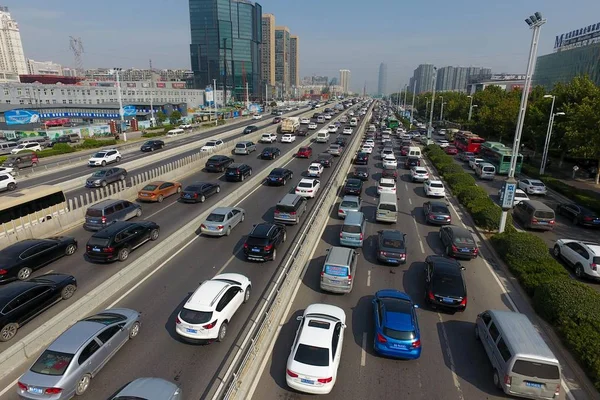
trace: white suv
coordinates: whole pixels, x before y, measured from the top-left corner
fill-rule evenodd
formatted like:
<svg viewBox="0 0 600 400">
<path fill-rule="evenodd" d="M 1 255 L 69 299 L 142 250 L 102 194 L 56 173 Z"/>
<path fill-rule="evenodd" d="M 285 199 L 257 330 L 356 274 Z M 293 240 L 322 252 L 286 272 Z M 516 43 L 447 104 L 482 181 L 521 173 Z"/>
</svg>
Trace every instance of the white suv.
<svg viewBox="0 0 600 400">
<path fill-rule="evenodd" d="M 14 177 L 9 173 L 0 173 L 0 191 L 7 191 L 5 190 L 11 191 L 15 190 L 17 186 L 17 183 Z"/>
<path fill-rule="evenodd" d="M 424 192 L 427 197 L 432 196 L 441 197 L 445 197 L 445 190 L 444 186 L 442 182 L 438 180 L 434 180 L 428 179 L 423 184 Z"/>
<path fill-rule="evenodd" d="M 295 141 L 296 139 L 296 138 L 295 134 L 291 134 L 290 133 L 286 134 L 283 134 L 280 141 L 283 143 L 291 143 Z"/>
<path fill-rule="evenodd" d="M 38 143 L 28 142 L 30 143 L 24 143 L 20 144 L 16 147 L 11 150 L 11 154 L 16 154 L 20 152 L 25 150 L 37 152 L 42 150 L 41 145 Z"/>
<path fill-rule="evenodd" d="M 176 321 L 176 331 L 182 338 L 193 341 L 223 341 L 227 333 L 228 324 L 241 305 L 249 301 L 251 290 L 251 281 L 243 275 L 234 273 L 224 273 L 216 276 L 210 280 L 204 281 L 191 296 L 178 314 Z"/>
<path fill-rule="evenodd" d="M 425 181 L 429 179 L 429 175 L 427 169 L 424 167 L 416 166 L 411 168 L 411 179 L 413 182 L 420 181 Z"/>
<path fill-rule="evenodd" d="M 260 141 L 260 142 L 265 143 L 273 143 L 277 141 L 277 135 L 273 133 L 264 133 L 266 134 L 262 134 Z"/>
<path fill-rule="evenodd" d="M 581 241 L 569 239 L 558 239 L 553 249 L 554 257 L 561 258 L 570 266 L 574 269 L 575 275 L 579 278 L 588 277 L 596 279 L 600 279 L 600 243 Z"/>
<path fill-rule="evenodd" d="M 103 167 L 110 163 L 120 162 L 122 157 L 118 150 L 114 149 L 108 149 L 97 152 L 89 159 L 88 166 L 101 166 Z"/>
</svg>

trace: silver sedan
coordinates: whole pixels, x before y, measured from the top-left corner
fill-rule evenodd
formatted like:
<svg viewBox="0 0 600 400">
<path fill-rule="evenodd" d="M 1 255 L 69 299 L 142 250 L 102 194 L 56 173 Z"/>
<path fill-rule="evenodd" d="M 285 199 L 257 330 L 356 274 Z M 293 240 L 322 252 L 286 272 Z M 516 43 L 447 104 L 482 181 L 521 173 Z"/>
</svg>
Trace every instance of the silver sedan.
<svg viewBox="0 0 600 400">
<path fill-rule="evenodd" d="M 182 391 L 178 386 L 168 381 L 158 378 L 139 378 L 131 382 L 118 393 L 113 399 L 141 399 L 164 400 L 182 400 Z"/>
<path fill-rule="evenodd" d="M 208 236 L 229 236 L 233 228 L 240 223 L 244 221 L 246 213 L 244 209 L 232 207 L 218 207 L 213 210 L 201 225 L 201 233 Z"/>
</svg>

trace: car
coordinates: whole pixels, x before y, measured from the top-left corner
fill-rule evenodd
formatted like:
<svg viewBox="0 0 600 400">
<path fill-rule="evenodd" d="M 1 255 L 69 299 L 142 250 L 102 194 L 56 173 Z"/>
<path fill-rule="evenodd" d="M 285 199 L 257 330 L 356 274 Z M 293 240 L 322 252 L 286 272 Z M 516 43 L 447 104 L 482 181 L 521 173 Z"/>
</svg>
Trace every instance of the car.
<svg viewBox="0 0 600 400">
<path fill-rule="evenodd" d="M 15 171 L 15 168 L 10 167 L 0 166 L 0 174 L 4 174 L 4 173 L 13 175 Z"/>
<path fill-rule="evenodd" d="M 595 212 L 577 204 L 571 203 L 559 203 L 556 208 L 557 214 L 570 218 L 573 224 L 592 227 L 596 227 L 600 226 L 600 216 Z"/>
<path fill-rule="evenodd" d="M 425 217 L 425 221 L 432 224 L 439 225 L 447 225 L 451 224 L 452 219 L 450 210 L 445 202 L 437 201 L 428 201 L 423 204 L 423 212 Z"/>
<path fill-rule="evenodd" d="M 346 138 L 339 136 L 335 139 L 334 143 L 342 147 L 342 151 L 347 145 L 347 142 Z"/>
<path fill-rule="evenodd" d="M 308 125 L 308 128 L 311 130 L 316 130 L 318 128 L 318 124 L 314 122 L 310 122 Z"/>
<path fill-rule="evenodd" d="M 315 198 L 320 187 L 320 181 L 317 179 L 309 178 L 305 178 L 300 180 L 300 181 L 296 187 L 295 192 L 298 195 L 308 198 Z"/>
<path fill-rule="evenodd" d="M 389 193 L 396 194 L 396 182 L 394 179 L 388 178 L 381 178 L 377 186 L 377 194 L 379 195 L 383 193 Z"/>
<path fill-rule="evenodd" d="M 187 186 L 180 194 L 180 201 L 185 203 L 189 202 L 194 203 L 200 202 L 202 203 L 209 197 L 220 192 L 220 185 L 218 184 L 206 182 L 196 182 Z"/>
<path fill-rule="evenodd" d="M 280 185 L 278 186 L 286 185 L 287 181 L 293 179 L 293 171 L 283 168 L 274 168 L 269 174 L 266 179 L 266 183 L 269 185 Z"/>
<path fill-rule="evenodd" d="M 234 163 L 234 159 L 224 155 L 213 155 L 206 161 L 205 166 L 205 170 L 208 172 L 224 172 L 228 166 Z"/>
<path fill-rule="evenodd" d="M 323 116 L 325 120 L 331 120 L 332 118 L 333 117 L 329 114 L 324 114 Z"/>
<path fill-rule="evenodd" d="M 485 161 L 484 159 L 475 157 L 475 158 L 469 160 L 469 167 L 474 170 L 476 170 L 475 169 L 477 165 L 478 164 Z"/>
<path fill-rule="evenodd" d="M 367 181 L 368 180 L 370 175 L 370 171 L 368 167 L 355 167 L 355 168 L 353 172 L 353 177 L 359 179 L 363 181 Z"/>
<path fill-rule="evenodd" d="M 536 195 L 547 195 L 547 189 L 545 185 L 541 180 L 533 179 L 524 179 L 518 181 L 518 188 L 524 191 L 529 195 L 535 194 Z"/>
<path fill-rule="evenodd" d="M 220 149 L 220 148 L 224 146 L 224 141 L 219 139 L 214 139 L 216 140 L 209 140 L 205 145 L 201 147 L 200 151 L 203 152 L 213 152 Z"/>
<path fill-rule="evenodd" d="M 146 141 L 141 147 L 140 150 L 143 152 L 151 152 L 155 150 L 160 150 L 165 147 L 165 143 L 161 140 L 148 140 L 150 141 Z"/>
<path fill-rule="evenodd" d="M 113 400 L 142 399 L 171 400 L 182 400 L 183 398 L 182 390 L 176 385 L 164 379 L 152 377 L 146 377 L 144 378 L 139 378 L 129 383 L 117 393 Z"/>
<path fill-rule="evenodd" d="M 260 141 L 262 143 L 273 143 L 277 141 L 277 135 L 273 133 L 266 133 L 262 134 Z"/>
<path fill-rule="evenodd" d="M 277 158 L 281 155 L 281 151 L 279 148 L 275 147 L 265 147 L 261 153 L 260 158 L 262 159 L 273 160 Z"/>
<path fill-rule="evenodd" d="M 300 136 L 304 137 L 309 135 L 309 129 L 305 126 L 300 126 L 296 131 L 296 136 Z"/>
<path fill-rule="evenodd" d="M 65 256 L 72 256 L 77 250 L 78 245 L 75 238 L 67 236 L 58 236 L 45 239 L 27 239 L 19 241 L 6 247 L 0 251 L 0 283 L 3 283 L 16 280 L 25 280 L 31 277 L 32 272 L 41 268 Z"/>
<path fill-rule="evenodd" d="M 309 166 L 307 170 L 307 176 L 312 177 L 319 177 L 323 174 L 324 168 L 322 164 L 318 162 L 314 162 L 309 165 Z"/>
<path fill-rule="evenodd" d="M 234 150 L 234 154 L 243 155 L 248 155 L 257 150 L 256 145 L 254 142 L 250 141 L 244 141 L 236 143 Z"/>
<path fill-rule="evenodd" d="M 283 134 L 280 140 L 282 144 L 283 143 L 292 143 L 296 141 L 296 137 L 295 134 L 287 133 L 289 134 Z"/>
<path fill-rule="evenodd" d="M 7 342 L 14 338 L 20 328 L 35 317 L 54 305 L 60 300 L 67 300 L 71 298 L 77 289 L 77 281 L 73 276 L 65 274 L 55 273 L 48 273 L 36 278 L 33 278 L 26 281 L 16 282 L 0 287 L 0 307 L 3 311 L 0 315 L 0 342 Z M 18 307 L 10 306 L 14 304 L 20 305 Z"/>
<path fill-rule="evenodd" d="M 411 176 L 411 181 L 414 182 L 423 182 L 428 180 L 429 178 L 429 174 L 426 168 L 424 167 L 416 166 L 411 168 L 410 172 Z"/>
<path fill-rule="evenodd" d="M 373 150 L 373 147 L 365 145 L 362 145 L 359 151 L 367 154 L 371 154 Z"/>
<path fill-rule="evenodd" d="M 426 258 L 425 277 L 425 301 L 429 307 L 443 311 L 448 311 L 452 313 L 465 311 L 467 304 L 467 289 L 463 273 L 465 269 L 459 262 L 451 258 L 437 255 L 431 255 Z"/>
<path fill-rule="evenodd" d="M 479 250 L 475 241 L 473 238 L 471 233 L 465 228 L 453 225 L 440 227 L 439 237 L 445 252 L 448 257 L 452 257 L 470 259 L 476 258 L 479 254 Z"/>
<path fill-rule="evenodd" d="M 405 159 L 404 167 L 407 169 L 409 169 L 416 166 L 420 166 L 421 164 L 421 162 L 419 158 L 417 157 L 412 157 L 410 156 Z"/>
<path fill-rule="evenodd" d="M 91 236 L 86 245 L 86 258 L 94 262 L 100 262 L 123 261 L 127 260 L 132 251 L 148 241 L 155 241 L 159 238 L 160 230 L 159 225 L 151 221 L 141 221 L 137 222 L 121 221 L 117 221 L 101 230 L 96 232 Z"/>
<path fill-rule="evenodd" d="M 449 144 L 448 140 L 443 139 L 439 139 L 438 141 L 437 139 L 437 144 L 443 149 L 444 149 L 450 146 L 450 142 Z"/>
<path fill-rule="evenodd" d="M 298 391 L 313 394 L 329 394 L 337 381 L 337 373 L 340 362 L 346 324 L 346 315 L 341 308 L 326 304 L 311 304 L 305 310 L 302 316 L 296 318 L 300 322 L 286 365 L 286 382 L 289 387 Z"/>
<path fill-rule="evenodd" d="M 300 124 L 305 125 L 311 124 L 309 123 L 311 122 L 309 118 L 301 118 L 300 120 Z"/>
<path fill-rule="evenodd" d="M 342 145 L 334 143 L 332 143 L 329 147 L 327 151 L 330 154 L 334 156 L 341 156 L 344 147 Z"/>
<path fill-rule="evenodd" d="M 15 147 L 11 150 L 11 154 L 16 154 L 22 151 L 25 152 L 31 151 L 35 152 L 42 151 L 42 147 L 41 147 L 40 143 L 36 143 L 30 142 L 28 143 L 22 143 Z"/>
<path fill-rule="evenodd" d="M 475 158 L 475 153 L 471 152 L 461 152 L 458 156 L 459 159 L 464 162 L 467 162 L 469 157 L 471 157 Z"/>
<path fill-rule="evenodd" d="M 287 237 L 286 227 L 282 224 L 276 224 L 263 222 L 255 225 L 250 233 L 247 237 L 243 246 L 243 250 L 247 260 L 256 261 L 276 261 L 277 257 L 277 248 L 286 241 Z"/>
<path fill-rule="evenodd" d="M 458 150 L 455 146 L 449 145 L 448 146 L 444 148 L 445 153 L 449 155 L 456 155 L 458 154 Z"/>
<path fill-rule="evenodd" d="M 232 229 L 245 220 L 246 211 L 244 209 L 236 207 L 217 207 L 211 211 L 211 212 L 200 226 L 200 230 L 203 235 L 210 236 L 229 236 Z"/>
<path fill-rule="evenodd" d="M 403 156 L 407 156 L 409 151 L 410 146 L 402 146 L 400 151 L 400 155 Z"/>
<path fill-rule="evenodd" d="M 182 124 L 178 127 L 181 129 L 185 129 L 187 130 L 192 129 L 192 125 L 190 124 Z"/>
<path fill-rule="evenodd" d="M 147 202 L 155 202 L 162 203 L 164 199 L 173 195 L 180 194 L 182 190 L 182 184 L 178 182 L 160 181 L 155 181 L 147 184 L 138 192 L 138 201 Z"/>
<path fill-rule="evenodd" d="M 242 133 L 245 134 L 249 134 L 258 131 L 259 128 L 257 126 L 251 125 L 245 128 Z"/>
<path fill-rule="evenodd" d="M 14 191 L 17 187 L 17 182 L 13 176 L 9 173 L 5 172 L 1 172 L 0 175 L 0 191 Z"/>
<path fill-rule="evenodd" d="M 398 265 L 406 263 L 407 255 L 406 234 L 397 230 L 378 230 L 376 253 L 377 260 L 382 263 Z"/>
<path fill-rule="evenodd" d="M 393 149 L 391 146 L 387 146 L 383 148 L 380 155 L 382 159 L 386 157 L 387 156 L 394 156 L 395 159 L 395 154 Z"/>
<path fill-rule="evenodd" d="M 553 248 L 553 255 L 558 259 L 564 260 L 567 265 L 574 269 L 575 274 L 579 279 L 586 278 L 590 278 L 596 280 L 600 280 L 600 271 L 598 267 L 600 264 L 600 244 L 596 242 L 571 239 L 558 239 Z"/>
<path fill-rule="evenodd" d="M 375 144 L 373 139 L 368 139 L 364 141 L 363 145 L 369 146 L 371 147 L 375 147 Z"/>
<path fill-rule="evenodd" d="M 515 206 L 521 202 L 522 201 L 529 201 L 530 199 L 524 191 L 520 189 L 516 189 L 514 195 L 513 202 L 513 206 Z M 501 199 L 502 189 L 501 188 L 498 192 L 498 196 L 500 200 Z"/>
<path fill-rule="evenodd" d="M 329 125 L 327 129 L 329 133 L 337 133 L 338 128 L 337 126 L 332 124 L 333 125 Z"/>
<path fill-rule="evenodd" d="M 349 195 L 344 195 L 340 204 L 338 208 L 338 218 L 344 219 L 349 211 L 355 211 L 360 212 L 362 205 L 362 201 L 359 196 Z"/>
<path fill-rule="evenodd" d="M 426 197 L 445 197 L 446 193 L 445 192 L 445 188 L 441 180 L 436 180 L 428 179 L 423 182 L 423 189 Z"/>
<path fill-rule="evenodd" d="M 272 124 L 277 124 L 281 123 L 282 119 L 281 117 L 275 117 L 274 119 L 273 117 Z"/>
<path fill-rule="evenodd" d="M 347 135 L 351 135 L 353 133 L 353 129 L 350 127 L 345 127 L 342 132 L 343 134 Z"/>
<path fill-rule="evenodd" d="M 300 147 L 296 155 L 297 158 L 308 158 L 312 157 L 312 148 L 310 147 Z"/>
<path fill-rule="evenodd" d="M 326 168 L 328 168 L 332 166 L 334 156 L 328 153 L 320 153 L 317 158 L 317 162 L 319 162 Z"/>
<path fill-rule="evenodd" d="M 95 172 L 86 180 L 85 187 L 88 188 L 105 187 L 109 184 L 119 181 L 123 181 L 126 179 L 127 173 L 126 169 L 113 167 L 114 168 L 102 169 Z"/>
<path fill-rule="evenodd" d="M 253 114 L 252 119 L 255 120 L 261 120 L 263 116 L 261 115 L 263 114 Z"/>
<path fill-rule="evenodd" d="M 389 155 L 389 154 L 384 157 L 382 162 L 383 164 L 383 166 L 387 166 L 395 168 L 397 168 L 397 161 L 394 155 Z"/>
<path fill-rule="evenodd" d="M 123 308 L 111 308 L 83 319 L 72 325 L 53 341 L 41 354 L 27 371 L 18 379 L 17 393 L 21 398 L 30 399 L 71 399 L 74 395 L 81 396 L 88 390 L 92 379 L 118 352 L 126 342 L 137 337 L 141 328 L 140 318 L 141 314 L 135 310 Z"/>
<path fill-rule="evenodd" d="M 225 172 L 225 179 L 228 181 L 243 181 L 248 178 L 252 175 L 252 167 L 247 164 L 241 163 L 233 163 L 228 166 Z"/>
<path fill-rule="evenodd" d="M 354 164 L 357 165 L 368 165 L 369 161 L 369 154 L 361 151 L 362 152 L 358 152 L 354 160 Z"/>
<path fill-rule="evenodd" d="M 103 167 L 110 163 L 116 163 L 121 161 L 122 157 L 120 153 L 117 149 L 106 149 L 108 150 L 103 150 L 95 153 L 88 161 L 88 166 L 92 167 L 95 166 L 101 166 Z"/>
</svg>

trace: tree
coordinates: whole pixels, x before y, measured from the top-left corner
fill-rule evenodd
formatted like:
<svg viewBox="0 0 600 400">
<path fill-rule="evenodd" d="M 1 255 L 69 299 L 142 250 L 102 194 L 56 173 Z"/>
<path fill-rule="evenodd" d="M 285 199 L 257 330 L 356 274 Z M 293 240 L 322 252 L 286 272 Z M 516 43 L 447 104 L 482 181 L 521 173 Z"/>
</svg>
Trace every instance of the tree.
<svg viewBox="0 0 600 400">
<path fill-rule="evenodd" d="M 177 123 L 182 117 L 181 112 L 177 110 L 175 110 L 170 114 L 169 119 L 171 124 L 173 125 Z"/>
<path fill-rule="evenodd" d="M 273 101 L 270 103 L 270 107 L 277 107 L 277 102 Z"/>
<path fill-rule="evenodd" d="M 156 113 L 156 117 L 158 121 L 162 124 L 167 118 L 166 114 L 162 111 L 159 111 Z"/>
</svg>

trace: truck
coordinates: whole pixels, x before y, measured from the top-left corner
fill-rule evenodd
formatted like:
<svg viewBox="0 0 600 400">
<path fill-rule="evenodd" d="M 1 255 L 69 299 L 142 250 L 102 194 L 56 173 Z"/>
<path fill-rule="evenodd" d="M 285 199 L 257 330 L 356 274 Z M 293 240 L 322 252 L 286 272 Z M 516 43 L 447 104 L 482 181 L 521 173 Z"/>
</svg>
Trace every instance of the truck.
<svg viewBox="0 0 600 400">
<path fill-rule="evenodd" d="M 300 118 L 298 117 L 288 117 L 283 120 L 279 130 L 281 134 L 288 133 L 294 133 L 294 135 L 300 126 Z"/>
</svg>

